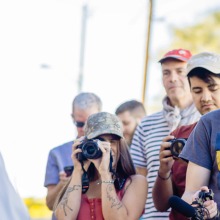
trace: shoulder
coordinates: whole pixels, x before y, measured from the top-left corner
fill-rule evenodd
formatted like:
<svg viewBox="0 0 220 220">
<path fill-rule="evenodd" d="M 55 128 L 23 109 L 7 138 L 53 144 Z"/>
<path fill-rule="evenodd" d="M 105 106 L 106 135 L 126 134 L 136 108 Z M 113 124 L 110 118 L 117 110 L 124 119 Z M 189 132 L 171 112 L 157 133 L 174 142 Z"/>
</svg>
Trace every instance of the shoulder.
<svg viewBox="0 0 220 220">
<path fill-rule="evenodd" d="M 129 178 L 131 178 L 131 183 L 134 182 L 132 183 L 139 184 L 146 184 L 147 186 L 147 181 L 146 177 L 143 177 L 145 176 L 138 174 L 134 174 L 136 175 L 133 175 Z"/>
<path fill-rule="evenodd" d="M 201 121 L 209 121 L 214 119 L 218 121 L 220 120 L 220 109 L 216 110 L 214 110 L 208 113 L 207 113 L 201 117 Z"/>
<path fill-rule="evenodd" d="M 147 187 L 148 189 L 147 182 L 147 178 L 142 175 L 136 174 L 131 176 L 129 177 L 131 178 L 128 178 L 124 187 L 124 193 L 128 191 L 130 192 L 134 192 L 139 193 L 141 192 L 142 195 L 145 195 L 147 192 Z"/>
<path fill-rule="evenodd" d="M 71 148 L 72 150 L 73 141 L 69 141 L 71 142 L 67 142 L 63 144 L 58 146 L 51 149 L 50 152 L 58 152 Z"/>
<path fill-rule="evenodd" d="M 185 138 L 183 137 L 187 138 L 188 138 L 188 137 L 194 128 L 196 126 L 197 122 L 189 125 L 184 125 L 174 130 L 171 134 L 178 138 L 180 137 Z"/>
<path fill-rule="evenodd" d="M 154 113 L 150 115 L 145 116 L 143 119 L 143 121 L 146 120 L 151 120 L 157 118 L 159 119 L 165 117 L 163 115 L 163 111 L 159 111 L 159 112 Z"/>
<path fill-rule="evenodd" d="M 201 117 L 201 119 L 199 120 L 195 129 L 196 132 L 200 132 L 200 131 L 205 129 L 208 133 L 210 133 L 212 129 L 211 128 L 215 129 L 215 130 L 219 129 L 220 125 L 220 109 L 216 110 L 214 110 L 208 113 L 207 113 Z"/>
<path fill-rule="evenodd" d="M 142 120 L 140 124 L 142 126 L 150 125 L 163 122 L 165 121 L 165 119 L 162 111 L 158 112 L 157 112 L 153 114 L 145 116 Z"/>
</svg>

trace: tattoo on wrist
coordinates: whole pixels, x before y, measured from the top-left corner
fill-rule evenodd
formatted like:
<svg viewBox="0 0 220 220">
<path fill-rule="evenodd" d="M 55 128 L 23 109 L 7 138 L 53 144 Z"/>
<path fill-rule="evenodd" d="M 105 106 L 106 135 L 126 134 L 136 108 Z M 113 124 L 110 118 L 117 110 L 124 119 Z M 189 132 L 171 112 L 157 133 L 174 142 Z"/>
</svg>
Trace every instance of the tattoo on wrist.
<svg viewBox="0 0 220 220">
<path fill-rule="evenodd" d="M 71 192 L 76 191 L 77 191 L 81 188 L 83 187 L 80 185 L 73 185 L 72 187 L 68 187 L 64 195 L 63 196 L 63 197 L 60 204 L 62 206 L 65 216 L 67 216 L 66 208 L 67 208 L 72 211 L 74 210 L 72 208 L 68 206 L 68 199 Z"/>
<path fill-rule="evenodd" d="M 110 184 L 109 183 L 106 189 L 107 195 L 108 200 L 111 202 L 111 208 L 112 208 L 116 207 L 114 208 L 119 209 L 122 207 L 122 204 L 117 197 L 111 195 L 111 193 L 114 189 L 114 185 Z"/>
</svg>

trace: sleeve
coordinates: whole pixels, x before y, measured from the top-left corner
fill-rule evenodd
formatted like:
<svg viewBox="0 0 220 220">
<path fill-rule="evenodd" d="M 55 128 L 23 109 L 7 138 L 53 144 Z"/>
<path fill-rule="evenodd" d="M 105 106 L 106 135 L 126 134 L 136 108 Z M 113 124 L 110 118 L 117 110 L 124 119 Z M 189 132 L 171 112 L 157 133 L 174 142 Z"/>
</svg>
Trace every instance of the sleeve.
<svg viewBox="0 0 220 220">
<path fill-rule="evenodd" d="M 134 164 L 137 167 L 142 167 L 146 168 L 147 166 L 147 157 L 144 145 L 144 137 L 143 130 L 141 124 L 139 124 L 135 132 L 133 137 L 132 142 L 130 149 L 131 156 Z"/>
<path fill-rule="evenodd" d="M 190 161 L 194 163 L 207 169 L 212 170 L 212 157 L 210 151 L 210 145 L 211 141 L 210 139 L 209 128 L 205 126 L 204 122 L 201 118 L 200 120 L 190 135 L 180 155 L 180 157 L 188 161 Z"/>
<path fill-rule="evenodd" d="M 59 168 L 57 162 L 56 155 L 52 149 L 49 153 L 46 167 L 45 179 L 44 186 L 47 187 L 49 185 L 58 184 L 59 180 Z"/>
</svg>

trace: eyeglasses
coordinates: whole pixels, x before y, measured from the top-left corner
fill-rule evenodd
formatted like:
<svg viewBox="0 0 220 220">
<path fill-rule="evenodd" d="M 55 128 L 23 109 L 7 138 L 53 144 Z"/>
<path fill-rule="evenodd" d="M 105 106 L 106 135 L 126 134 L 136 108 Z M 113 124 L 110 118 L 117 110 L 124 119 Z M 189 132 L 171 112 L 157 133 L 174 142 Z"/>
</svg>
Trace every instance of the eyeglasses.
<svg viewBox="0 0 220 220">
<path fill-rule="evenodd" d="M 85 122 L 74 121 L 75 126 L 79 128 L 80 128 L 84 127 L 85 123 Z"/>
</svg>

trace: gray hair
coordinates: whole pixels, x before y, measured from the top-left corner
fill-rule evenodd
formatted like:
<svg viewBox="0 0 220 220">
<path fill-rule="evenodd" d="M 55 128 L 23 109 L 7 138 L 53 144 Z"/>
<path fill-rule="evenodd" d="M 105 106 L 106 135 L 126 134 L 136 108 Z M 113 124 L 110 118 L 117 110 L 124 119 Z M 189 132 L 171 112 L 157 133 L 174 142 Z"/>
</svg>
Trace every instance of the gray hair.
<svg viewBox="0 0 220 220">
<path fill-rule="evenodd" d="M 74 99 L 72 103 L 72 109 L 74 110 L 76 107 L 83 110 L 91 108 L 93 106 L 97 106 L 98 110 L 101 111 L 102 109 L 102 102 L 101 100 L 96 94 L 87 92 L 81 92 L 81 93 L 77 95 Z"/>
</svg>

